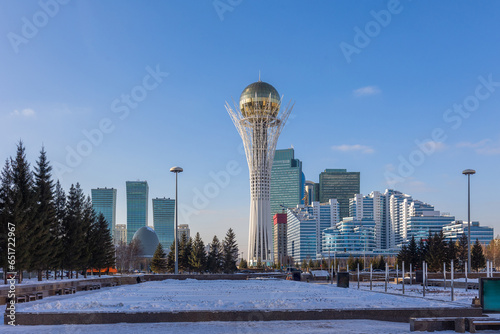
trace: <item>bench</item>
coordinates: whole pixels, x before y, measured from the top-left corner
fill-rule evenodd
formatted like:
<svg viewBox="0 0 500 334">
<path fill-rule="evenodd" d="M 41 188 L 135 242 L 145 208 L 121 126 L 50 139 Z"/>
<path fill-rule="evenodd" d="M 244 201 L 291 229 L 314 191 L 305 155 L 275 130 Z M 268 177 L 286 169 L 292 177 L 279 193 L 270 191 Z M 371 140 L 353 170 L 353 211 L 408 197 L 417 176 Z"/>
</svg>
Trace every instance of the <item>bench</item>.
<svg viewBox="0 0 500 334">
<path fill-rule="evenodd" d="M 101 284 L 94 284 L 93 286 L 94 290 L 100 289 L 101 288 Z"/>
<path fill-rule="evenodd" d="M 31 295 L 27 295 L 27 300 L 30 301 L 36 301 L 37 298 L 35 294 L 29 294 Z"/>
<path fill-rule="evenodd" d="M 15 302 L 18 303 L 26 302 L 27 300 L 25 295 L 17 295 L 15 298 Z"/>
<path fill-rule="evenodd" d="M 36 299 L 38 300 L 43 299 L 43 293 L 41 292 L 37 292 L 36 295 Z"/>
<path fill-rule="evenodd" d="M 500 319 L 495 319 L 486 317 L 484 318 L 467 318 L 466 325 L 466 329 L 471 333 L 476 333 L 476 330 L 480 329 L 481 330 L 487 330 L 485 329 L 492 330 L 499 330 L 500 328 Z"/>
<path fill-rule="evenodd" d="M 465 331 L 465 318 L 447 317 L 442 317 L 438 318 L 410 318 L 410 331 L 427 331 L 431 332 L 435 331 L 454 330 L 455 332 L 464 333 Z"/>
<path fill-rule="evenodd" d="M 55 290 L 55 295 L 62 295 L 63 293 L 63 289 L 61 288 Z"/>
</svg>

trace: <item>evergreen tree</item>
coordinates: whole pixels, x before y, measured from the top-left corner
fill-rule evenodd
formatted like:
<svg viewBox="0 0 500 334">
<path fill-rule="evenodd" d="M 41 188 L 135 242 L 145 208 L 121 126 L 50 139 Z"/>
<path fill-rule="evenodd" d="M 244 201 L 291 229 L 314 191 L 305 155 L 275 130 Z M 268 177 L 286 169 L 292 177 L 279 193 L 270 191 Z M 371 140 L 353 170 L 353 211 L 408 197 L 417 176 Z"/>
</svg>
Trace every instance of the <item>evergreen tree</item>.
<svg viewBox="0 0 500 334">
<path fill-rule="evenodd" d="M 10 162 L 11 161 L 7 160 L 0 176 L 0 252 L 0 263 L 4 273 L 9 272 L 8 267 L 8 244 L 9 232 L 15 233 L 14 226 L 8 224 L 12 222 L 12 209 L 13 205 L 12 198 L 12 172 Z M 7 275 L 4 274 L 4 284 L 7 284 Z"/>
<path fill-rule="evenodd" d="M 240 262 L 239 269 L 247 269 L 248 267 L 247 261 L 244 259 L 243 258 Z"/>
<path fill-rule="evenodd" d="M 201 238 L 199 233 L 197 233 L 193 242 L 189 262 L 192 269 L 197 272 L 201 273 L 205 271 L 207 264 L 207 258 L 204 244 Z"/>
<path fill-rule="evenodd" d="M 186 271 L 191 271 L 191 268 L 189 263 L 189 259 L 192 249 L 192 242 L 191 238 L 188 239 L 186 234 L 182 232 L 181 240 L 179 244 L 178 251 L 178 264 L 179 270 Z"/>
<path fill-rule="evenodd" d="M 64 233 L 64 223 L 66 215 L 66 195 L 58 180 L 56 183 L 54 197 L 55 219 L 55 230 L 52 235 L 53 240 L 51 241 L 53 252 L 50 263 L 50 268 L 55 269 L 53 270 L 61 269 L 61 279 L 64 277 L 62 268 L 64 257 L 64 245 L 63 243 L 65 238 Z M 56 278 L 57 274 L 55 271 L 54 278 Z"/>
<path fill-rule="evenodd" d="M 403 245 L 400 250 L 397 256 L 397 262 L 401 268 L 404 261 L 405 267 L 409 268 L 410 260 L 410 256 L 408 248 L 406 245 Z"/>
<path fill-rule="evenodd" d="M 89 244 L 91 245 L 89 268 L 95 268 L 99 270 L 99 278 L 101 275 L 101 269 L 106 269 L 115 265 L 115 249 L 110 231 L 106 220 L 103 214 L 100 212 L 90 230 L 90 240 Z"/>
<path fill-rule="evenodd" d="M 166 270 L 170 273 L 174 273 L 175 271 L 175 241 L 171 243 L 170 250 L 167 256 L 166 261 Z"/>
<path fill-rule="evenodd" d="M 84 263 L 83 261 L 87 255 L 85 234 L 84 211 L 85 198 L 79 184 L 77 182 L 76 187 L 72 184 L 68 195 L 66 209 L 67 207 L 65 218 L 63 224 L 63 231 L 64 237 L 63 246 L 65 250 L 63 261 L 63 268 L 70 270 L 70 276 L 73 277 L 72 270 L 81 269 Z"/>
<path fill-rule="evenodd" d="M 420 239 L 417 250 L 418 258 L 418 262 L 415 268 L 422 268 L 422 264 L 424 260 L 425 261 L 428 251 L 428 244 L 422 239 Z"/>
<path fill-rule="evenodd" d="M 461 271 L 465 271 L 466 265 L 465 265 L 468 260 L 468 239 L 467 234 L 463 233 L 460 238 L 458 242 L 457 249 L 457 259 L 458 261 L 457 268 L 461 270 Z"/>
<path fill-rule="evenodd" d="M 236 264 L 238 257 L 238 246 L 236 242 L 236 238 L 234 233 L 231 227 L 226 234 L 226 236 L 223 242 L 223 252 L 222 261 L 223 271 L 226 273 L 234 273 L 237 269 Z"/>
<path fill-rule="evenodd" d="M 158 243 L 158 245 L 155 251 L 151 264 L 151 270 L 156 273 L 164 273 L 167 269 L 167 265 L 166 261 L 165 256 L 166 255 L 163 249 L 162 243 Z"/>
<path fill-rule="evenodd" d="M 256 265 L 257 270 L 258 269 L 262 269 L 263 267 L 263 265 L 260 257 L 258 257 Z"/>
<path fill-rule="evenodd" d="M 33 176 L 30 170 L 30 166 L 26 159 L 25 149 L 21 140 L 17 147 L 16 159 L 11 159 L 12 175 L 12 201 L 11 222 L 15 225 L 16 239 L 16 271 L 19 272 L 19 283 L 21 283 L 23 278 L 22 275 L 23 270 L 27 270 L 32 267 L 32 264 L 35 260 L 32 255 L 33 245 L 36 241 L 33 237 L 33 228 L 36 212 L 36 198 L 33 186 Z"/>
<path fill-rule="evenodd" d="M 454 262 L 454 267 L 456 267 L 457 259 L 457 252 L 456 243 L 450 239 L 451 240 L 448 240 L 446 249 L 447 251 L 446 261 L 448 268 L 451 264 L 452 259 Z"/>
<path fill-rule="evenodd" d="M 483 253 L 482 245 L 480 243 L 478 239 L 476 239 L 476 241 L 473 246 L 471 250 L 471 269 L 478 271 L 480 269 L 485 267 L 486 263 L 485 257 Z"/>
<path fill-rule="evenodd" d="M 314 263 L 312 259 L 309 259 L 308 264 L 309 271 L 310 269 L 311 271 L 314 267 Z"/>
<path fill-rule="evenodd" d="M 417 265 L 419 260 L 418 247 L 414 236 L 413 235 L 409 242 L 407 247 L 408 253 L 408 271 L 409 269 L 409 264 L 413 265 L 412 266 L 412 271 Z M 405 264 L 406 266 L 406 262 L 405 260 Z"/>
<path fill-rule="evenodd" d="M 207 259 L 207 269 L 212 273 L 217 273 L 221 272 L 222 268 L 222 255 L 221 246 L 219 240 L 215 235 L 210 245 L 209 246 L 209 251 Z"/>
<path fill-rule="evenodd" d="M 442 270 L 443 262 L 445 262 L 447 258 L 447 253 L 446 244 L 444 241 L 444 236 L 442 231 L 439 233 L 435 233 L 433 236 L 429 234 L 427 245 L 428 245 L 428 249 L 427 254 L 425 258 L 428 265 L 429 270 L 436 272 Z"/>
<path fill-rule="evenodd" d="M 54 254 L 54 236 L 57 232 L 57 225 L 53 194 L 54 188 L 53 182 L 51 178 L 51 173 L 52 168 L 47 159 L 45 149 L 42 147 L 39 158 L 35 167 L 35 190 L 37 203 L 36 210 L 36 217 L 32 231 L 32 237 L 37 241 L 33 244 L 32 255 L 35 260 L 32 263 L 31 269 L 37 270 L 38 274 L 38 280 L 42 281 L 42 270 L 46 270 L 51 267 L 51 259 Z"/>
</svg>

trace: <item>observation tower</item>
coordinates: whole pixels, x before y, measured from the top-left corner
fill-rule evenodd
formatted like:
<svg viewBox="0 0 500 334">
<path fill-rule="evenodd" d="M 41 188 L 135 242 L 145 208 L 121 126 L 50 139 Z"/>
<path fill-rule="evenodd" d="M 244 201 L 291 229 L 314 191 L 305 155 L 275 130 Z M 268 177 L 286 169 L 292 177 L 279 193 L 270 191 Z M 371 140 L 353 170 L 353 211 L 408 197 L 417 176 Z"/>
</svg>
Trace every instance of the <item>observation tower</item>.
<svg viewBox="0 0 500 334">
<path fill-rule="evenodd" d="M 281 99 L 276 89 L 271 85 L 260 80 L 247 86 L 240 95 L 239 107 L 235 102 L 234 110 L 227 101 L 225 106 L 242 139 L 248 164 L 250 177 L 250 190 L 251 191 L 249 229 L 248 258 L 249 265 L 256 265 L 259 259 L 262 263 L 271 264 L 273 261 L 273 241 L 270 205 L 270 191 L 271 171 L 278 138 L 284 126 L 293 107 L 289 102 L 285 109 L 281 107 Z"/>
</svg>

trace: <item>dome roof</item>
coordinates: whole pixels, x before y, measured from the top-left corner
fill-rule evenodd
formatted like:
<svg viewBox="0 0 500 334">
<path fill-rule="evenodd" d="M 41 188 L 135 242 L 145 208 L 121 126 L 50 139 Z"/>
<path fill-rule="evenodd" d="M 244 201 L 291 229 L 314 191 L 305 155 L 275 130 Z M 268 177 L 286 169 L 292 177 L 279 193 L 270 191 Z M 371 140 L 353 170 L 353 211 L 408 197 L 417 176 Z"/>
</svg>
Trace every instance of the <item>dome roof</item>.
<svg viewBox="0 0 500 334">
<path fill-rule="evenodd" d="M 139 256 L 144 257 L 153 257 L 155 250 L 159 243 L 158 237 L 156 233 L 152 228 L 148 226 L 144 226 L 137 230 L 134 235 L 132 240 L 139 240 L 143 251 L 139 253 Z"/>
<path fill-rule="evenodd" d="M 265 82 L 259 81 L 251 84 L 246 87 L 243 91 L 240 96 L 240 101 L 244 100 L 242 99 L 255 98 L 256 94 L 258 99 L 259 97 L 263 98 L 268 98 L 271 93 L 271 98 L 279 101 L 280 99 L 279 95 L 276 89 L 271 85 Z"/>
<path fill-rule="evenodd" d="M 272 116 L 272 117 L 276 117 L 278 113 L 280 104 L 280 97 L 278 91 L 271 85 L 265 82 L 259 81 L 247 86 L 240 95 L 240 109 L 244 117 L 256 118 Z"/>
</svg>

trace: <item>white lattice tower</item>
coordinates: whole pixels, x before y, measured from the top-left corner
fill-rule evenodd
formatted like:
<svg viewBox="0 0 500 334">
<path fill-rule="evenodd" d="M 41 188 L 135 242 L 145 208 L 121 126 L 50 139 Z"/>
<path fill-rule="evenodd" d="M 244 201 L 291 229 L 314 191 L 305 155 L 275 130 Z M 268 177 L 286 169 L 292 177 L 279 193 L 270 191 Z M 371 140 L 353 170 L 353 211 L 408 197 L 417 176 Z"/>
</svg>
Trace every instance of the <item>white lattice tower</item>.
<svg viewBox="0 0 500 334">
<path fill-rule="evenodd" d="M 249 169 L 251 197 L 250 208 L 248 258 L 249 265 L 255 265 L 259 259 L 264 263 L 269 263 L 273 261 L 272 238 L 272 223 L 271 219 L 269 191 L 271 179 L 271 171 L 278 138 L 284 126 L 293 107 L 288 104 L 285 108 L 281 109 L 281 99 L 278 105 L 271 103 L 271 93 L 268 99 L 263 99 L 240 108 L 234 102 L 234 109 L 226 102 L 226 108 L 243 141 L 246 156 Z"/>
</svg>

